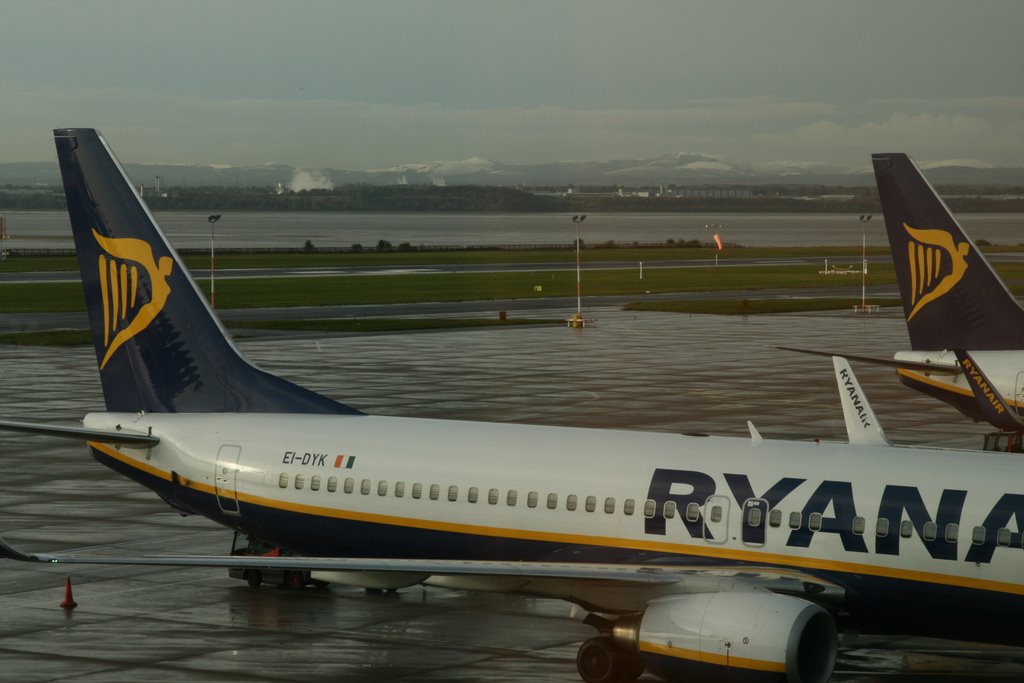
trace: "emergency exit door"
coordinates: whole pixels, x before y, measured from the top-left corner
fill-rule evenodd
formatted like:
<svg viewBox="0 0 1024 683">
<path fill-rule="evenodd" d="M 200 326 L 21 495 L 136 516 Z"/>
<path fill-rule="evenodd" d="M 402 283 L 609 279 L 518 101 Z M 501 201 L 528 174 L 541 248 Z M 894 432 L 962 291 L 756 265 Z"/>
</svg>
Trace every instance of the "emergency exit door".
<svg viewBox="0 0 1024 683">
<path fill-rule="evenodd" d="M 215 486 L 216 496 L 219 508 L 224 514 L 236 515 L 240 514 L 237 497 L 237 476 L 241 447 L 233 445 L 223 445 L 218 452 L 215 473 Z"/>
</svg>

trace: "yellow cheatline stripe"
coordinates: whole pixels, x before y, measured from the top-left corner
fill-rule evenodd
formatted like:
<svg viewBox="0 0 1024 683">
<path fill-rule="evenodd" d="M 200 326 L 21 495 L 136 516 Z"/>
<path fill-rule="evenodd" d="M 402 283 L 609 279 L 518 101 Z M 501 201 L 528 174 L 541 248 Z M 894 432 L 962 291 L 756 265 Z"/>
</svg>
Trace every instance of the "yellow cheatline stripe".
<svg viewBox="0 0 1024 683">
<path fill-rule="evenodd" d="M 784 662 L 779 662 L 710 653 L 684 648 L 672 647 L 640 640 L 639 649 L 644 652 L 701 662 L 707 664 L 771 672 L 779 672 L 784 673 L 786 669 Z"/>
<path fill-rule="evenodd" d="M 493 527 L 387 515 L 295 503 L 238 492 L 237 501 L 278 510 L 323 517 L 419 529 L 499 538 L 550 542 L 571 545 L 590 545 L 688 555 L 705 558 L 740 561 L 763 565 L 779 565 L 783 568 L 809 569 L 856 574 L 997 592 L 1024 596 L 1024 584 L 1020 584 L 884 566 L 714 546 L 553 532 L 524 529 Z M 88 442 L 91 447 L 123 463 L 166 481 L 172 481 L 171 474 L 98 442 Z M 182 486 L 213 495 L 217 491 L 210 485 L 186 479 L 179 479 Z"/>
</svg>

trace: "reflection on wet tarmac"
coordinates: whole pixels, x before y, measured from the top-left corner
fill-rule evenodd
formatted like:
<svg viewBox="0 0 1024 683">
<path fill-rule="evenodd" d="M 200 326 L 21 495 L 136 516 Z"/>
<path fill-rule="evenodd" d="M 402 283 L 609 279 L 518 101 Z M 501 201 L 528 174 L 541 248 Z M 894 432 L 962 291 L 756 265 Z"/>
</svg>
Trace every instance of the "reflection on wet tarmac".
<svg viewBox="0 0 1024 683">
<path fill-rule="evenodd" d="M 899 314 L 771 316 L 750 319 L 627 313 L 609 309 L 590 312 L 599 325 L 580 331 L 555 326 L 366 336 L 297 336 L 239 341 L 243 352 L 262 367 L 372 413 L 746 435 L 745 420 L 752 419 L 767 438 L 846 438 L 829 360 L 774 350 L 775 345 L 833 348 L 853 353 L 886 354 L 908 346 Z M 102 567 L 71 568 L 78 608 L 69 618 L 59 609 L 66 568 L 22 565 L 0 561 L 0 679 L 24 681 L 578 681 L 574 662 L 578 645 L 592 630 L 568 618 L 569 606 L 561 602 L 418 588 L 406 589 L 396 596 L 373 596 L 354 589 L 253 591 L 218 570 Z M 92 461 L 81 446 L 55 440 L 0 434 L 5 461 L 0 486 L 0 531 L 17 544 L 37 550 L 116 544 L 130 551 L 220 553 L 227 550 L 231 534 L 195 517 L 182 518 L 153 495 Z M 919 639 L 862 637 L 842 650 L 835 682 L 1024 679 L 1024 650 Z M 92 349 L 0 348 L 0 417 L 73 422 L 102 404 Z M 899 386 L 891 369 L 854 367 L 890 435 L 895 441 L 977 447 L 986 428 L 965 421 L 953 409 Z"/>
</svg>

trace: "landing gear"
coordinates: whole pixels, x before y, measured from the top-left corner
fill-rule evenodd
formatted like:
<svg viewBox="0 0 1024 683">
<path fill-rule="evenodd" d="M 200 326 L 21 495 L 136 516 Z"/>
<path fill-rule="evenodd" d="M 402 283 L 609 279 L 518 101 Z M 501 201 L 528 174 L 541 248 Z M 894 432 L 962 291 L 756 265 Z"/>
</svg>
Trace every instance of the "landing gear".
<svg viewBox="0 0 1024 683">
<path fill-rule="evenodd" d="M 263 579 L 262 572 L 259 570 L 246 569 L 243 573 L 243 578 L 247 581 L 248 585 L 251 589 L 258 589 L 262 583 Z"/>
<path fill-rule="evenodd" d="M 636 680 L 644 671 L 644 663 L 638 654 L 625 651 L 617 646 L 611 637 L 602 635 L 591 638 L 584 642 L 577 655 L 577 668 L 582 679 L 587 683 L 628 683 Z"/>
</svg>

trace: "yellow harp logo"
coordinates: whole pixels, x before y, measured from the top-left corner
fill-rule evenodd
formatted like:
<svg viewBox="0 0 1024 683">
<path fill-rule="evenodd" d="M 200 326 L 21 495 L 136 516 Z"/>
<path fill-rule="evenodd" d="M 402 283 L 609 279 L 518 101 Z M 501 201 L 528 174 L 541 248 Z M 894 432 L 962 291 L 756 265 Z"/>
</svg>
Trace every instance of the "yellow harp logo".
<svg viewBox="0 0 1024 683">
<path fill-rule="evenodd" d="M 100 366 L 101 371 L 116 350 L 147 327 L 156 317 L 164 307 L 171 290 L 165 279 L 172 273 L 173 261 L 168 257 L 161 257 L 157 263 L 149 244 L 142 240 L 134 238 L 107 238 L 93 230 L 92 234 L 102 251 L 98 258 L 98 267 L 100 290 L 102 299 L 104 346 L 106 350 Z M 150 284 L 149 301 L 141 301 L 144 295 L 140 291 L 140 269 L 145 272 Z"/>
<path fill-rule="evenodd" d="M 951 233 L 935 229 L 915 229 L 904 223 L 903 227 L 911 238 L 908 247 L 911 311 L 907 317 L 908 322 L 925 306 L 948 293 L 963 277 L 968 267 L 966 257 L 970 249 L 968 241 L 955 244 Z"/>
</svg>

